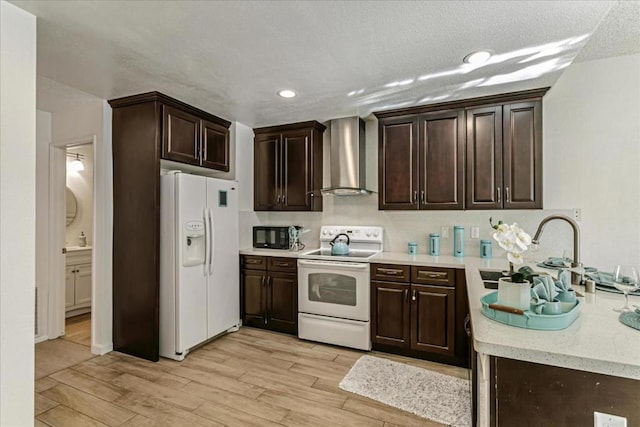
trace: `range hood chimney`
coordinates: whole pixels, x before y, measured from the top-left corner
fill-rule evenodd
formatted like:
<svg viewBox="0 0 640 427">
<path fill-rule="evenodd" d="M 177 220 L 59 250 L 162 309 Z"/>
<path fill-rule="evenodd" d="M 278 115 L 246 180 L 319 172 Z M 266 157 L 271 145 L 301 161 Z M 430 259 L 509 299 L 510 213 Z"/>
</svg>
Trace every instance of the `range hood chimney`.
<svg viewBox="0 0 640 427">
<path fill-rule="evenodd" d="M 330 187 L 320 190 L 323 195 L 345 196 L 370 194 L 372 192 L 366 189 L 365 146 L 365 122 L 359 117 L 350 117 L 330 120 Z"/>
</svg>

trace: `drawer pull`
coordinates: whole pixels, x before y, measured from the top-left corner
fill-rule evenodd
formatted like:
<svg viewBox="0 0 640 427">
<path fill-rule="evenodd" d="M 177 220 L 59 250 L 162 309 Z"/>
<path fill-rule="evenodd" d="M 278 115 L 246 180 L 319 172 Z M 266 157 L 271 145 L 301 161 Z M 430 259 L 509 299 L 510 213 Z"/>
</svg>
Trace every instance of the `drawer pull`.
<svg viewBox="0 0 640 427">
<path fill-rule="evenodd" d="M 403 273 L 403 270 L 399 269 L 379 268 L 378 267 L 378 272 L 389 275 L 398 275 Z"/>
<path fill-rule="evenodd" d="M 261 262 L 260 260 L 248 259 L 246 261 L 247 264 L 260 264 Z"/>
<path fill-rule="evenodd" d="M 273 263 L 277 266 L 284 267 L 289 267 L 292 265 L 289 263 L 284 262 L 281 262 L 277 263 Z"/>
<path fill-rule="evenodd" d="M 444 272 L 440 272 L 422 271 L 418 271 L 418 276 L 425 276 L 429 278 L 433 278 L 435 279 L 442 278 L 446 278 L 448 273 Z"/>
</svg>

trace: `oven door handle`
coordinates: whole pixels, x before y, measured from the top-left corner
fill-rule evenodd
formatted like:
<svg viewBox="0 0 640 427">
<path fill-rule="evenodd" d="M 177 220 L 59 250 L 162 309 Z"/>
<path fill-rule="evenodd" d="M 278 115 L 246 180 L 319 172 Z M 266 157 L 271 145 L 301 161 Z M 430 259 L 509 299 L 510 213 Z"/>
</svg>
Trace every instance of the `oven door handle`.
<svg viewBox="0 0 640 427">
<path fill-rule="evenodd" d="M 326 261 L 301 260 L 299 258 L 298 263 L 299 266 L 308 267 L 313 267 L 334 268 L 338 270 L 365 270 L 369 268 L 369 263 L 338 262 Z"/>
</svg>

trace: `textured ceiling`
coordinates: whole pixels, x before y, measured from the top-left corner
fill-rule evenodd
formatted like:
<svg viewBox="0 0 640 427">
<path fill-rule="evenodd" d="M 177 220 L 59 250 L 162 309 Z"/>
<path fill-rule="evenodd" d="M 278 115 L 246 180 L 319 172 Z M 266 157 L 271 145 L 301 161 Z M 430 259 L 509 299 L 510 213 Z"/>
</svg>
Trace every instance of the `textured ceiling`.
<svg viewBox="0 0 640 427">
<path fill-rule="evenodd" d="M 46 96 L 42 78 L 106 99 L 157 90 L 230 120 L 237 120 L 253 127 L 314 119 L 321 120 L 358 114 L 365 117 L 374 111 L 552 85 L 590 39 L 609 10 L 623 9 L 613 21 L 616 25 L 582 60 L 615 55 L 621 38 L 635 35 L 638 29 L 628 32 L 619 26 L 629 25 L 628 11 L 637 10 L 637 3 L 624 8 L 612 1 L 412 1 L 235 2 L 69 1 L 12 1 L 38 17 L 38 52 L 39 98 Z M 495 57 L 482 67 L 463 66 L 462 57 L 479 48 L 492 49 Z M 276 91 L 287 87 L 299 92 L 297 97 L 286 101 L 276 96 Z M 622 54 L 640 50 L 636 40 L 627 40 Z M 50 102 L 38 102 L 55 110 L 55 95 Z M 50 93 L 55 93 L 55 84 L 49 84 Z"/>
</svg>

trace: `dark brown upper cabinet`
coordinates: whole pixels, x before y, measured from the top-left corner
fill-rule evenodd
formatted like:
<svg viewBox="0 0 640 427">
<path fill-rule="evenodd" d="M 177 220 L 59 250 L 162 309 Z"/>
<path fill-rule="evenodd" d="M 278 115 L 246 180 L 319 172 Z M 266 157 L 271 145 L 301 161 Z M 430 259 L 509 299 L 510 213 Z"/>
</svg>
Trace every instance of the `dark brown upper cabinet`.
<svg viewBox="0 0 640 427">
<path fill-rule="evenodd" d="M 542 98 L 548 88 L 538 89 L 375 113 L 379 121 L 379 210 L 445 209 L 449 210 L 472 209 L 542 209 Z"/>
<path fill-rule="evenodd" d="M 159 359 L 159 312 L 160 242 L 160 161 L 165 159 L 228 171 L 228 134 L 229 122 L 157 92 L 151 92 L 108 101 L 112 108 L 113 202 L 113 341 L 114 350 L 155 361 Z"/>
<path fill-rule="evenodd" d="M 528 209 L 542 208 L 542 108 L 541 101 L 529 101 L 517 103 L 475 108 L 467 110 L 467 182 L 466 205 L 467 209 Z"/>
<path fill-rule="evenodd" d="M 183 109 L 167 105 L 162 105 L 162 128 L 163 132 L 162 157 L 163 159 L 229 172 L 229 124 L 211 119 L 207 120 L 200 115 L 188 112 Z"/>
<path fill-rule="evenodd" d="M 426 113 L 421 115 L 389 118 L 380 120 L 379 157 L 379 209 L 410 210 L 423 209 L 428 210 L 451 209 L 463 209 L 464 129 L 464 110 L 459 110 Z"/>
<path fill-rule="evenodd" d="M 322 187 L 323 145 L 322 135 L 326 127 L 315 121 L 294 124 L 254 129 L 254 211 L 322 211 L 322 198 L 314 192 Z"/>
</svg>

